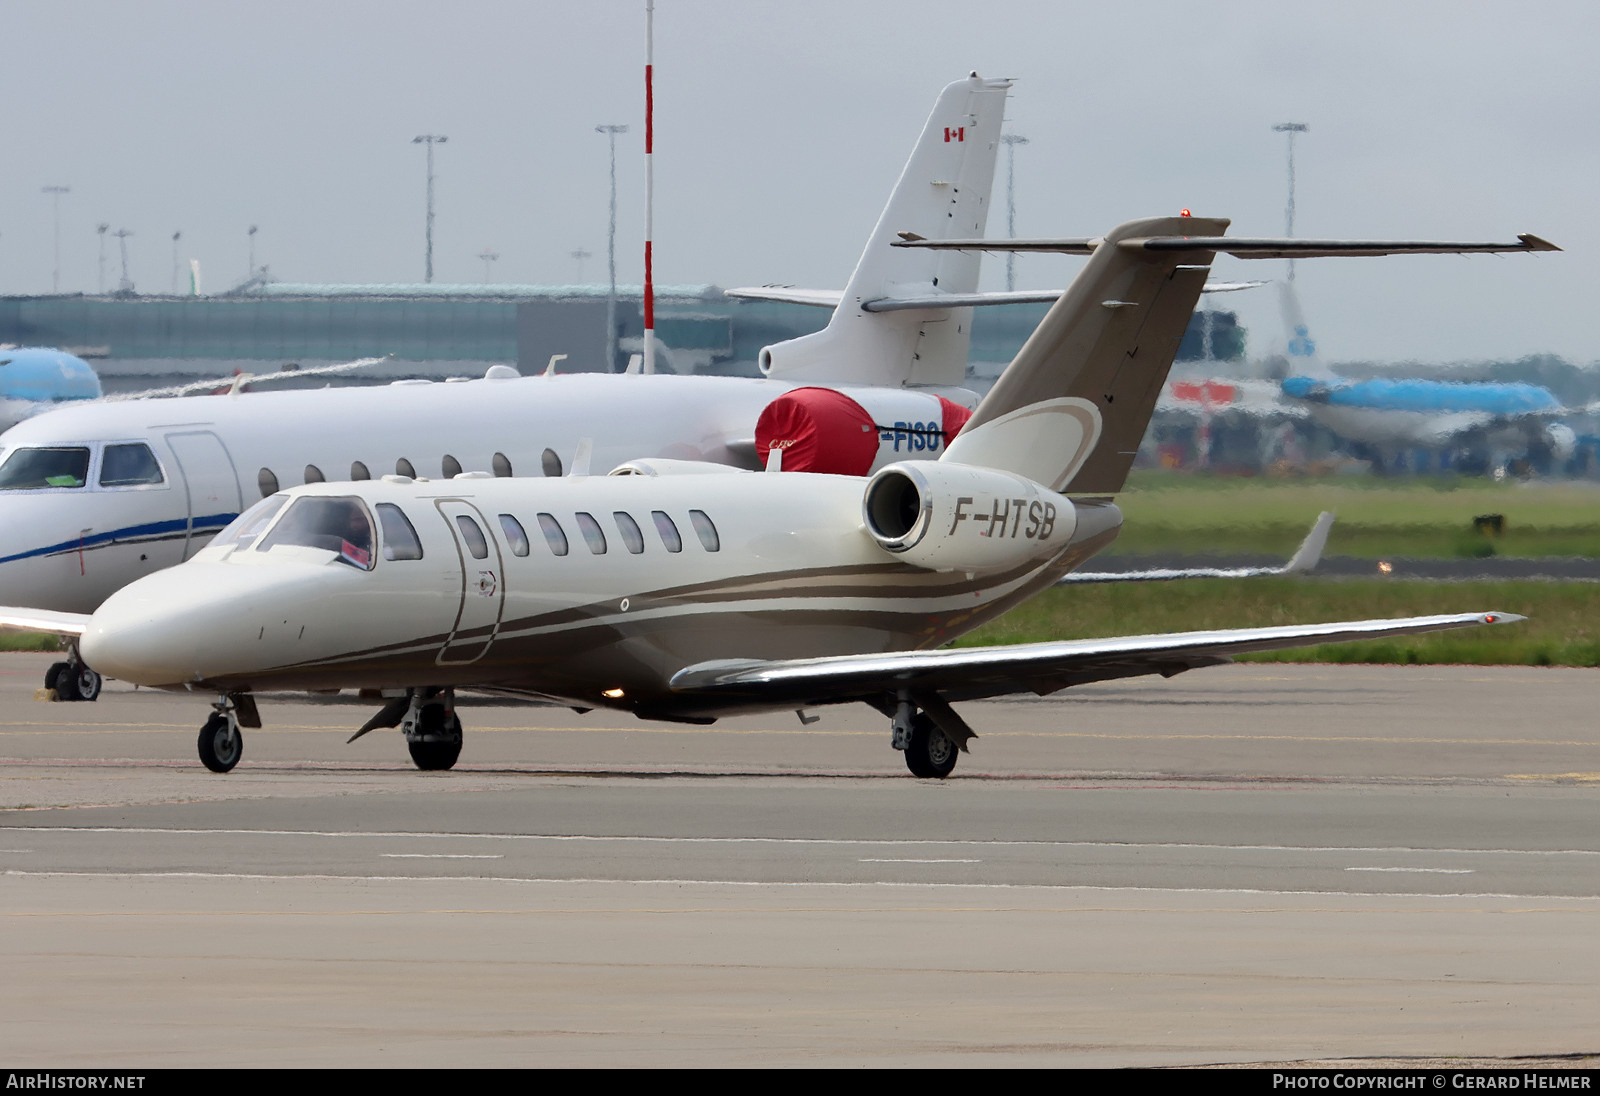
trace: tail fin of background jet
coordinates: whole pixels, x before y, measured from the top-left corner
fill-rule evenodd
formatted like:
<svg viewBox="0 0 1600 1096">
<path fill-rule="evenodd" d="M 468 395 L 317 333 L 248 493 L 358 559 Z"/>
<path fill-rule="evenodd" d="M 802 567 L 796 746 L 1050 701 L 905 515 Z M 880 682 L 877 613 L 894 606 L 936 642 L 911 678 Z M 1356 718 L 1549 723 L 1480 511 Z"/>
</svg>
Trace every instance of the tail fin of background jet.
<svg viewBox="0 0 1600 1096">
<path fill-rule="evenodd" d="M 1301 376 L 1325 380 L 1334 376 L 1319 354 L 1316 343 L 1311 335 L 1293 282 L 1279 281 L 1277 285 L 1286 341 L 1287 377 Z"/>
<path fill-rule="evenodd" d="M 1121 490 L 1207 276 L 1214 251 L 1184 249 L 1181 238 L 1221 236 L 1230 222 L 1226 219 L 1179 217 L 1146 219 L 1122 225 L 1092 245 L 1092 256 L 1000 377 L 942 459 L 1016 472 L 1057 491 L 1081 494 L 1111 494 Z M 1155 243 L 1181 246 L 1150 250 L 1142 241 L 1155 236 Z"/>
<path fill-rule="evenodd" d="M 773 378 L 810 383 L 846 383 L 877 386 L 960 385 L 965 380 L 972 308 L 926 308 L 874 312 L 868 305 L 897 297 L 925 297 L 977 292 L 980 252 L 921 252 L 891 247 L 902 231 L 933 240 L 984 235 L 1009 80 L 982 79 L 975 74 L 945 87 L 825 330 L 762 349 L 761 370 Z"/>
</svg>

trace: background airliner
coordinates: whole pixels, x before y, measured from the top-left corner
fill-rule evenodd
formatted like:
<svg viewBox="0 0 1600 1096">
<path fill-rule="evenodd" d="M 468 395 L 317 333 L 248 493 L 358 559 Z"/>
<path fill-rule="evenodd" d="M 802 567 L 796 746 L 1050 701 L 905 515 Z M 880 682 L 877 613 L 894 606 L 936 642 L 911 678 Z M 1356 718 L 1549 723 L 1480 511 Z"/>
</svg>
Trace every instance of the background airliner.
<svg viewBox="0 0 1600 1096">
<path fill-rule="evenodd" d="M 102 395 L 101 383 L 95 371 L 82 359 L 58 349 L 42 347 L 0 347 L 0 431 L 26 418 L 56 408 L 67 402 L 97 399 Z"/>
<path fill-rule="evenodd" d="M 1391 377 L 1356 380 L 1337 377 L 1323 360 L 1291 283 L 1278 284 L 1288 337 L 1286 349 L 1291 372 L 1279 386 L 1287 402 L 1342 439 L 1360 444 L 1382 469 L 1397 469 L 1407 450 L 1441 451 L 1475 449 L 1490 468 L 1541 450 L 1560 463 L 1572 455 L 1577 435 L 1562 419 L 1581 412 L 1566 408 L 1548 388 L 1528 383 L 1454 382 L 1417 378 Z"/>
</svg>

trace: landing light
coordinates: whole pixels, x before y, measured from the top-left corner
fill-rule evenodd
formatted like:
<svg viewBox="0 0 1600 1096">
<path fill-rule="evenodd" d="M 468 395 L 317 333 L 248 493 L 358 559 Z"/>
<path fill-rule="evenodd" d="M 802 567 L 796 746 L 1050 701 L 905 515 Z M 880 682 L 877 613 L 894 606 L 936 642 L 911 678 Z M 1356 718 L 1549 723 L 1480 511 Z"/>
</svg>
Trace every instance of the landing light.
<svg viewBox="0 0 1600 1096">
<path fill-rule="evenodd" d="M 624 696 L 624 690 L 620 688 L 614 688 L 602 691 L 602 695 L 608 698 L 616 699 Z"/>
<path fill-rule="evenodd" d="M 1393 565 L 1388 561 L 1380 561 L 1377 566 L 1379 572 L 1386 575 L 1391 574 L 1393 570 Z"/>
</svg>

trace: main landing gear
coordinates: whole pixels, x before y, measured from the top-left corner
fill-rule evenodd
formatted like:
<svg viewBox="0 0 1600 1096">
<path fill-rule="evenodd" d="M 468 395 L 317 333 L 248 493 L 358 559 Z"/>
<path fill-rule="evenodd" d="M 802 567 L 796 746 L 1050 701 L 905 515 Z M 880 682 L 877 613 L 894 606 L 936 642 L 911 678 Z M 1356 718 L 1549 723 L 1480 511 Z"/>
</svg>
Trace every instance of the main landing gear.
<svg viewBox="0 0 1600 1096">
<path fill-rule="evenodd" d="M 56 700 L 66 702 L 96 700 L 101 690 L 103 682 L 101 675 L 84 665 L 75 643 L 69 647 L 67 660 L 53 663 L 48 669 L 45 676 L 45 688 L 55 690 Z"/>
<path fill-rule="evenodd" d="M 237 765 L 242 755 L 242 736 L 241 727 L 260 728 L 261 724 L 253 697 L 248 693 L 223 694 L 213 706 L 215 710 L 203 726 L 198 737 L 198 752 L 201 762 L 212 772 L 227 773 Z"/>
<path fill-rule="evenodd" d="M 459 758 L 463 739 L 461 723 L 455 711 L 453 689 L 412 689 L 405 695 L 394 700 L 365 723 L 348 741 L 352 742 L 374 729 L 399 726 L 405 736 L 413 762 L 422 771 L 439 771 L 451 769 Z"/>
<path fill-rule="evenodd" d="M 927 779 L 943 779 L 953 771 L 960 753 L 967 750 L 966 742 L 977 736 L 960 716 L 937 694 L 903 695 L 891 707 L 884 705 L 884 710 L 892 712 L 891 744 L 894 749 L 903 751 L 908 768 L 914 776 Z"/>
</svg>

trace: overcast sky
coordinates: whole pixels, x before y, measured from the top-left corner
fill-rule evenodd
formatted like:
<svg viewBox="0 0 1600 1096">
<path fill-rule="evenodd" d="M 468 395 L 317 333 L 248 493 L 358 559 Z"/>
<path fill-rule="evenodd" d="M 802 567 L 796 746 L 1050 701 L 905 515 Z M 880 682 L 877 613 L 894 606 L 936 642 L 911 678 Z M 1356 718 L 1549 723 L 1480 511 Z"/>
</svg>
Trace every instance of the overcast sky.
<svg viewBox="0 0 1600 1096">
<path fill-rule="evenodd" d="M 1593 304 L 1600 167 L 1600 5 L 1580 2 L 1502 3 L 1064 2 L 1060 0 L 657 0 L 656 256 L 659 283 L 842 285 L 941 86 L 971 71 L 1015 78 L 1007 128 L 1030 138 L 1017 161 L 1018 235 L 1094 235 L 1128 219 L 1189 209 L 1232 218 L 1235 235 L 1284 231 L 1285 143 L 1274 122 L 1309 124 L 1297 147 L 1299 236 L 1503 239 L 1533 231 L 1568 249 L 1559 255 L 1307 260 L 1297 267 L 1302 300 L 1323 352 L 1334 359 L 1443 361 L 1554 352 L 1584 364 L 1600 358 Z M 175 230 L 183 260 L 200 259 L 206 291 L 221 291 L 246 276 L 248 226 L 258 224 L 257 257 L 279 280 L 329 282 L 422 280 L 425 159 L 415 135 L 447 134 L 438 150 L 435 281 L 481 282 L 489 249 L 496 282 L 569 282 L 581 274 L 573 250 L 588 249 L 584 280 L 605 280 L 607 147 L 595 124 L 630 124 L 619 144 L 618 279 L 642 277 L 644 0 L 275 1 L 271 2 L 0 0 L 7 95 L 0 183 L 0 293 L 49 292 L 53 265 L 50 184 L 72 188 L 60 201 L 62 290 L 96 289 L 99 222 L 129 230 L 130 275 L 141 292 L 170 289 Z M 1281 327 L 1270 290 L 1226 297 L 1252 329 L 1253 352 Z M 1032 256 L 1019 260 L 1020 287 L 1063 286 L 1083 260 Z M 1283 264 L 1219 258 L 1221 277 L 1278 276 Z M 1003 161 L 989 233 L 1003 236 Z M 1004 260 L 989 260 L 984 284 L 1001 288 Z M 119 276 L 116 240 L 108 240 L 107 285 Z"/>
</svg>

